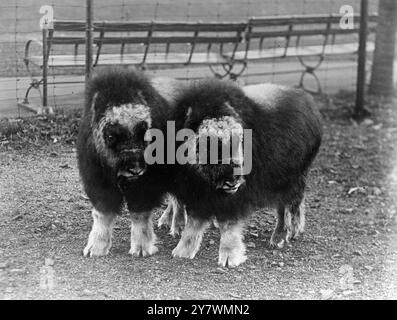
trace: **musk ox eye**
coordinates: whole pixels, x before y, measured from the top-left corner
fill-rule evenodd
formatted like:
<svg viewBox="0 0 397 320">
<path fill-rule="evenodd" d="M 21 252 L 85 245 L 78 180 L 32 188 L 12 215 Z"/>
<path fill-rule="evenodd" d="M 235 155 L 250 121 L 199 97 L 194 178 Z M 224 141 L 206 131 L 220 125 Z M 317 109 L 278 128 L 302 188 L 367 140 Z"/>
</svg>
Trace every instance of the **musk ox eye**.
<svg viewBox="0 0 397 320">
<path fill-rule="evenodd" d="M 108 135 L 105 135 L 105 141 L 107 145 L 111 146 L 115 144 L 116 140 L 117 140 L 115 136 L 110 134 L 106 134 Z"/>
</svg>

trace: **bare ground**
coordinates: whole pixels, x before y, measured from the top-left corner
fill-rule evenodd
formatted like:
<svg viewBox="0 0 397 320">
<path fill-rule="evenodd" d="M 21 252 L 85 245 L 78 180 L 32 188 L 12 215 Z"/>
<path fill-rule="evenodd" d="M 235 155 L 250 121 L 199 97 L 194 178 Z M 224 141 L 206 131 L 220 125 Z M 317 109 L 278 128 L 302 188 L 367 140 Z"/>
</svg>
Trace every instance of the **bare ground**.
<svg viewBox="0 0 397 320">
<path fill-rule="evenodd" d="M 303 237 L 282 250 L 271 250 L 267 243 L 276 220 L 270 212 L 258 212 L 249 220 L 245 240 L 248 245 L 248 261 L 237 269 L 218 268 L 216 262 L 220 234 L 213 228 L 206 233 L 201 249 L 194 260 L 172 259 L 171 252 L 178 240 L 171 237 L 165 229 L 156 229 L 160 251 L 154 256 L 147 258 L 133 258 L 127 254 L 129 247 L 129 222 L 127 213 L 118 219 L 111 254 L 104 258 L 88 259 L 81 255 L 91 226 L 90 205 L 83 194 L 78 175 L 73 144 L 76 121 L 59 126 L 60 121 L 36 120 L 25 120 L 14 129 L 0 130 L 0 299 L 279 299 L 397 299 L 397 202 L 397 100 L 387 103 L 371 98 L 367 106 L 373 113 L 370 120 L 357 124 L 349 120 L 351 97 L 345 96 L 321 101 L 325 122 L 324 142 L 310 175 L 306 199 L 307 213 L 307 228 Z M 52 290 L 41 288 L 40 283 L 46 270 L 54 273 L 55 284 Z M 53 266 L 44 268 L 45 258 L 52 258 Z M 46 123 L 45 128 L 36 126 L 37 121 Z"/>
</svg>

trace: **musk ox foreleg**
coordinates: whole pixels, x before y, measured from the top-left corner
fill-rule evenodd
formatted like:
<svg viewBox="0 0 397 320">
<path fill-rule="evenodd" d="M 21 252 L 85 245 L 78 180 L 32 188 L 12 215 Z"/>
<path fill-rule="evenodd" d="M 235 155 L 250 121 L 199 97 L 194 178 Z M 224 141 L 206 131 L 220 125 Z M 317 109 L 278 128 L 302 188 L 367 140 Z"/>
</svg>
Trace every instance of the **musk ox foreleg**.
<svg viewBox="0 0 397 320">
<path fill-rule="evenodd" d="M 92 229 L 89 235 L 88 242 L 86 246 L 83 251 L 84 256 L 86 257 L 103 256 L 108 254 L 111 247 L 112 241 L 112 234 L 116 213 L 103 213 L 99 211 L 94 208 L 92 211 L 93 223 Z"/>
<path fill-rule="evenodd" d="M 150 210 L 149 212 L 131 213 L 131 218 L 132 222 L 131 227 L 131 247 L 129 253 L 135 257 L 146 257 L 157 253 L 158 249 L 155 245 L 156 241 L 156 236 L 153 230 L 152 216 L 152 212 Z"/>
<path fill-rule="evenodd" d="M 198 251 L 200 247 L 203 235 L 210 223 L 209 221 L 205 221 L 188 216 L 185 228 L 182 233 L 181 238 L 176 248 L 172 252 L 173 257 L 188 258 L 193 259 Z"/>
<path fill-rule="evenodd" d="M 186 223 L 187 216 L 186 213 L 185 205 L 172 195 L 168 195 L 168 203 L 167 207 L 160 218 L 158 222 L 158 227 L 165 226 L 170 226 L 170 233 L 174 238 L 177 234 L 178 236 Z"/>
<path fill-rule="evenodd" d="M 218 265 L 225 267 L 235 267 L 245 262 L 247 258 L 245 254 L 246 250 L 245 246 L 243 242 L 243 234 L 244 222 L 240 220 L 236 222 L 232 221 L 218 223 L 221 235 L 219 251 L 219 256 Z"/>
</svg>

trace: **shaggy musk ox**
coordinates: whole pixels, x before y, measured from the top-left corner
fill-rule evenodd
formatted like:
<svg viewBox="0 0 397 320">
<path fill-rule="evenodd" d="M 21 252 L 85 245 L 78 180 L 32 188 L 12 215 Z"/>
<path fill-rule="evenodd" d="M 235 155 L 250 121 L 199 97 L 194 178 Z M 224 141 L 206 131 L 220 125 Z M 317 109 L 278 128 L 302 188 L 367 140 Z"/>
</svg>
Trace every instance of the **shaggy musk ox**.
<svg viewBox="0 0 397 320">
<path fill-rule="evenodd" d="M 111 244 L 112 229 L 116 215 L 120 212 L 125 201 L 131 213 L 132 222 L 131 231 L 131 247 L 130 254 L 138 256 L 145 256 L 153 254 L 157 251 L 151 218 L 153 208 L 160 205 L 164 192 L 162 188 L 163 171 L 155 166 L 147 166 L 144 157 L 144 151 L 148 143 L 144 140 L 149 128 L 155 128 L 164 130 L 167 114 L 167 103 L 157 92 L 143 75 L 135 71 L 119 68 L 105 69 L 90 81 L 87 102 L 80 126 L 77 147 L 80 174 L 85 191 L 93 205 L 93 225 L 84 252 L 84 256 L 100 256 L 108 254 Z"/>
<path fill-rule="evenodd" d="M 319 149 L 322 133 L 320 116 L 311 97 L 303 91 L 274 85 L 260 85 L 244 91 L 232 83 L 213 79 L 199 82 L 184 90 L 177 99 L 173 117 L 176 121 L 176 129 L 189 128 L 196 132 L 196 144 L 202 134 L 215 135 L 221 140 L 232 132 L 231 128 L 237 130 L 252 129 L 252 169 L 249 174 L 242 176 L 236 173 L 233 169 L 242 165 L 242 155 L 232 156 L 228 164 L 222 164 L 220 160 L 217 164 L 187 164 L 180 167 L 171 192 L 186 205 L 187 219 L 180 241 L 172 253 L 176 257 L 193 258 L 198 251 L 203 234 L 210 221 L 214 218 L 221 234 L 218 263 L 223 266 L 233 267 L 243 263 L 246 259 L 243 237 L 244 220 L 255 208 L 270 207 L 277 209 L 277 224 L 270 240 L 271 245 L 280 247 L 303 231 L 305 222 L 303 203 L 306 176 L 310 166 Z M 243 141 L 244 149 L 248 141 Z"/>
</svg>

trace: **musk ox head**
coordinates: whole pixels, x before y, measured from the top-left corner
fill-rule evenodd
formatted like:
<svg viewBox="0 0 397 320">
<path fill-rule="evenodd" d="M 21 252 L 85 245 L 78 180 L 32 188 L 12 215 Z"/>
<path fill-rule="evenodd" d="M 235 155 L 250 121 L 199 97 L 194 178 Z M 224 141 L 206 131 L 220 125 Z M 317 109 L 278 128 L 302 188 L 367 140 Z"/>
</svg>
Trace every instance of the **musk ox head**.
<svg viewBox="0 0 397 320">
<path fill-rule="evenodd" d="M 243 152 L 242 148 L 243 136 L 243 127 L 237 115 L 220 115 L 219 117 L 205 118 L 199 125 L 195 132 L 194 136 L 192 136 L 184 143 L 189 146 L 185 148 L 196 151 L 190 153 L 190 157 L 187 162 L 192 164 L 198 175 L 206 181 L 210 187 L 223 194 L 233 194 L 238 191 L 245 181 L 244 177 L 240 173 L 243 163 Z M 187 112 L 187 123 L 194 115 L 190 107 Z M 226 108 L 231 108 L 230 104 L 226 103 Z"/>
<path fill-rule="evenodd" d="M 223 116 L 218 118 L 205 119 L 199 127 L 196 139 L 198 155 L 198 162 L 196 166 L 199 174 L 209 182 L 217 191 L 228 194 L 233 194 L 238 191 L 245 181 L 243 176 L 237 173 L 236 170 L 241 168 L 243 164 L 242 140 L 243 138 L 243 127 L 234 116 Z M 202 152 L 203 146 L 207 152 Z"/>
<path fill-rule="evenodd" d="M 152 126 L 151 111 L 149 104 L 151 97 L 152 89 L 146 78 L 141 74 L 131 70 L 117 68 L 104 71 L 92 80 L 89 89 L 89 111 L 91 114 L 91 124 L 93 135 L 93 141 L 97 152 L 103 161 L 113 169 L 117 174 L 130 180 L 136 179 L 145 173 L 147 167 L 144 158 L 144 152 L 150 138 L 147 131 Z"/>
<path fill-rule="evenodd" d="M 184 142 L 192 145 L 192 149 L 197 151 L 191 155 L 196 159 L 189 159 L 197 173 L 208 183 L 211 188 L 222 194 L 235 194 L 245 182 L 242 172 L 243 162 L 243 147 L 244 125 L 241 117 L 232 105 L 243 104 L 247 97 L 235 83 L 216 79 L 205 79 L 192 84 L 176 98 L 177 129 L 186 128 L 194 131 L 196 135 Z"/>
</svg>

